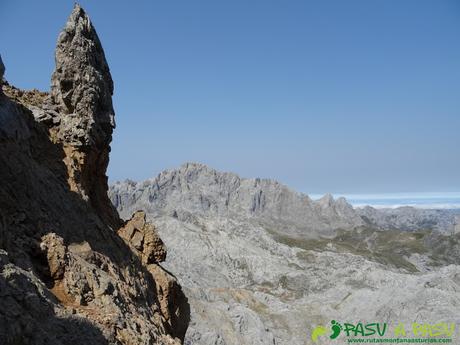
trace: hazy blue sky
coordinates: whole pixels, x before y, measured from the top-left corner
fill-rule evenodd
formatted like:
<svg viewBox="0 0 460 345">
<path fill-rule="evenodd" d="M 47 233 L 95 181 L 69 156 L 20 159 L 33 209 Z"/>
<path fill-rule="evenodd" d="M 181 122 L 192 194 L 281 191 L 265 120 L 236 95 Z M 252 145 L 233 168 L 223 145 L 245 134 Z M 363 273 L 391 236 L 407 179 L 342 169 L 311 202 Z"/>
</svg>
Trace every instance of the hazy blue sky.
<svg viewBox="0 0 460 345">
<path fill-rule="evenodd" d="M 436 0 L 312 1 L 301 0 L 153 1 L 85 1 L 80 2 L 90 15 L 102 41 L 115 83 L 114 101 L 117 119 L 109 171 L 110 179 L 145 179 L 187 161 L 203 162 L 221 170 L 238 172 L 241 176 L 275 178 L 301 191 L 312 193 L 334 192 L 339 193 L 424 192 L 460 191 L 460 2 Z M 19 87 L 48 89 L 54 62 L 53 53 L 57 36 L 73 6 L 73 1 L 36 1 L 0 0 L 0 51 L 7 69 L 6 78 Z"/>
</svg>

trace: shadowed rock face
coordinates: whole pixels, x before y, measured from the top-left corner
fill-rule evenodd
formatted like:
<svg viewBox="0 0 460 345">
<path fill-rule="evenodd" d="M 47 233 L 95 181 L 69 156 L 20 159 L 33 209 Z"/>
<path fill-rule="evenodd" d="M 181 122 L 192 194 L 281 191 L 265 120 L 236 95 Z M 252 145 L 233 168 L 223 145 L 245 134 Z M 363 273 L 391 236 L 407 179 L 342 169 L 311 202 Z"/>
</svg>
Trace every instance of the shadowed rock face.
<svg viewBox="0 0 460 345">
<path fill-rule="evenodd" d="M 0 344 L 181 344 L 190 319 L 188 302 L 174 277 L 160 266 L 166 255 L 165 248 L 154 227 L 139 212 L 129 222 L 122 221 L 108 199 L 106 171 L 114 122 L 111 97 L 113 85 L 101 45 L 93 26 L 84 11 L 76 5 L 58 41 L 56 52 L 56 70 L 53 75 L 51 95 L 36 90 L 22 91 L 4 83 L 0 96 L 0 232 Z M 5 72 L 0 59 L 0 77 Z"/>
<path fill-rule="evenodd" d="M 3 77 L 5 70 L 5 68 L 2 60 L 0 56 L 0 87 L 3 83 Z M 2 92 L 1 89 L 0 92 Z"/>
</svg>

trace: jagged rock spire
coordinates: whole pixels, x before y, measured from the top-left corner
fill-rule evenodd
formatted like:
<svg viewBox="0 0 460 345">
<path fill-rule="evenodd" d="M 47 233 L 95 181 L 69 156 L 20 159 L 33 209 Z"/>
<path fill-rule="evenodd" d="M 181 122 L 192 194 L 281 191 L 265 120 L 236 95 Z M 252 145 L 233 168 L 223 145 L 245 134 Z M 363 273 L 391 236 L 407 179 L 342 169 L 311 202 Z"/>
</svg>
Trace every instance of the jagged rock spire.
<svg viewBox="0 0 460 345">
<path fill-rule="evenodd" d="M 75 4 L 74 8 L 63 30 L 58 38 L 55 54 L 56 67 L 52 76 L 51 95 L 52 100 L 62 117 L 58 135 L 63 142 L 74 146 L 104 146 L 110 144 L 113 128 L 115 127 L 113 106 L 112 105 L 113 83 L 104 52 L 97 34 L 87 14 L 79 5 Z"/>
<path fill-rule="evenodd" d="M 108 199 L 107 194 L 108 189 L 106 171 L 109 160 L 110 145 L 114 126 L 114 111 L 112 103 L 113 83 L 109 69 L 101 43 L 89 17 L 79 5 L 76 3 L 64 28 L 58 37 L 55 58 L 56 66 L 52 76 L 51 91 L 49 108 L 57 118 L 53 123 L 59 124 L 51 129 L 53 140 L 62 144 L 65 154 L 63 161 L 67 167 L 67 180 L 72 191 L 77 192 L 95 208 L 106 223 L 111 224 L 115 229 L 119 224 L 120 220 L 115 210 Z"/>
</svg>

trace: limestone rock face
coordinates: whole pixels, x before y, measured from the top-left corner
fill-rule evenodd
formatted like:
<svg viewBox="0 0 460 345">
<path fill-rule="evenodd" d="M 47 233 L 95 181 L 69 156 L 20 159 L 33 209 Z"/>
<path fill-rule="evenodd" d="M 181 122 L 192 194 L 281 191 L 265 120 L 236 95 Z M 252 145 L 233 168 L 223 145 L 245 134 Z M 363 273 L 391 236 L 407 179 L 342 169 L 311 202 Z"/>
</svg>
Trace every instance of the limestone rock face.
<svg viewBox="0 0 460 345">
<path fill-rule="evenodd" d="M 103 49 L 97 34 L 88 16 L 82 8 L 76 4 L 64 28 L 59 36 L 55 53 L 56 68 L 52 76 L 50 97 L 47 101 L 44 118 L 51 119 L 59 124 L 52 129 L 53 140 L 62 144 L 66 155 L 65 163 L 68 170 L 68 181 L 72 189 L 95 206 L 108 223 L 115 217 L 113 209 L 107 201 L 107 178 L 105 174 L 108 165 L 111 139 L 113 130 L 115 126 L 114 111 L 112 104 L 113 82 Z M 119 224 L 112 223 L 113 228 Z"/>
<path fill-rule="evenodd" d="M 337 230 L 355 228 L 364 225 L 364 221 L 344 199 L 335 200 L 329 195 L 318 201 L 311 200 L 308 196 L 294 191 L 276 181 L 265 179 L 247 179 L 241 178 L 235 174 L 220 172 L 201 164 L 195 163 L 186 163 L 177 169 L 164 171 L 155 178 L 138 183 L 130 182 L 117 183 L 111 186 L 110 194 L 113 202 L 123 217 L 128 217 L 137 208 L 142 208 L 148 213 L 156 215 L 173 215 L 178 218 L 182 219 L 199 216 L 211 217 L 222 216 L 241 216 L 248 217 L 276 231 L 281 231 L 297 237 L 315 236 L 319 233 L 324 234 L 334 234 Z"/>
<path fill-rule="evenodd" d="M 163 243 L 152 224 L 146 222 L 145 216 L 145 212 L 141 211 L 137 211 L 118 231 L 119 235 L 132 249 L 141 259 L 144 264 L 147 264 L 163 262 L 166 258 L 166 249 Z"/>
<path fill-rule="evenodd" d="M 399 229 L 407 231 L 417 231 L 430 229 L 446 233 L 450 233 L 455 232 L 456 216 L 460 215 L 460 210 L 456 209 L 419 209 L 407 206 L 404 207 L 377 209 L 367 206 L 356 210 L 361 217 L 369 224 L 378 228 L 385 229 Z"/>
<path fill-rule="evenodd" d="M 55 55 L 56 67 L 52 76 L 51 95 L 53 102 L 57 105 L 62 120 L 58 135 L 63 142 L 75 146 L 106 146 L 111 140 L 112 131 L 115 126 L 114 113 L 112 103 L 113 83 L 104 52 L 97 34 L 89 18 L 80 6 L 76 5 L 58 39 Z"/>
<path fill-rule="evenodd" d="M 158 264 L 166 260 L 166 247 L 156 231 L 155 227 L 150 223 L 146 222 L 146 214 L 142 211 L 137 211 L 133 215 L 118 231 L 119 236 L 129 245 L 132 250 L 140 259 L 150 273 L 155 277 L 157 290 L 156 290 L 162 313 L 174 333 L 182 339 L 184 337 L 188 324 L 188 315 L 190 312 L 188 302 L 176 280 Z"/>
<path fill-rule="evenodd" d="M 168 255 L 163 265 L 177 276 L 190 302 L 192 315 L 185 339 L 186 345 L 304 345 L 313 343 L 310 339 L 311 331 L 318 325 L 329 326 L 332 319 L 344 322 L 412 322 L 420 320 L 445 320 L 457 324 L 460 320 L 460 233 L 452 234 L 440 230 L 379 228 L 373 226 L 342 198 L 335 200 L 330 194 L 315 201 L 274 181 L 241 178 L 234 174 L 220 172 L 200 164 L 186 164 L 178 169 L 166 171 L 144 182 L 128 181 L 114 184 L 110 189 L 110 196 L 122 216 L 129 219 L 132 211 L 140 208 L 147 211 L 147 219 L 154 222 L 168 249 Z M 326 335 L 315 344 L 333 344 Z M 400 223 L 396 219 L 394 224 L 407 224 L 404 216 Z M 338 342 L 347 342 L 343 336 Z"/>
<path fill-rule="evenodd" d="M 151 224 L 147 223 L 142 213 L 135 213 L 132 222 L 124 223 L 108 199 L 106 171 L 112 131 L 114 125 L 111 98 L 113 88 L 111 78 L 97 34 L 83 10 L 76 5 L 63 32 L 59 37 L 56 55 L 56 70 L 53 76 L 51 95 L 36 90 L 22 91 L 4 82 L 0 99 L 0 237 L 0 344 L 56 345 L 61 344 L 114 344 L 118 345 L 171 344 L 177 345 L 182 343 L 190 319 L 188 302 L 175 278 L 158 264 L 166 258 L 166 249 Z"/>
</svg>

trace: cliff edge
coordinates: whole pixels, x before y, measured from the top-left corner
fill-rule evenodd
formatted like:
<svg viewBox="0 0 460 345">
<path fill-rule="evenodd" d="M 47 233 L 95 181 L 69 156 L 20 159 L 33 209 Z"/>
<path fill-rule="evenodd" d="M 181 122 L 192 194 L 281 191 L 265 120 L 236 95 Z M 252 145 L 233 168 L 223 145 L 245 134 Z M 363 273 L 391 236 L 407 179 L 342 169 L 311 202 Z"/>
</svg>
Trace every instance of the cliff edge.
<svg viewBox="0 0 460 345">
<path fill-rule="evenodd" d="M 0 331 L 0 344 L 182 344 L 190 315 L 188 302 L 175 278 L 160 266 L 166 255 L 166 250 L 153 225 L 146 222 L 144 213 L 137 211 L 129 221 L 122 221 L 108 199 L 106 169 L 108 164 L 112 131 L 115 126 L 112 102 L 113 83 L 101 44 L 89 17 L 79 5 L 75 6 L 58 40 L 55 57 L 56 67 L 52 77 L 50 93 L 20 90 L 3 82 L 4 66 L 0 58 L 0 152 Z"/>
</svg>

